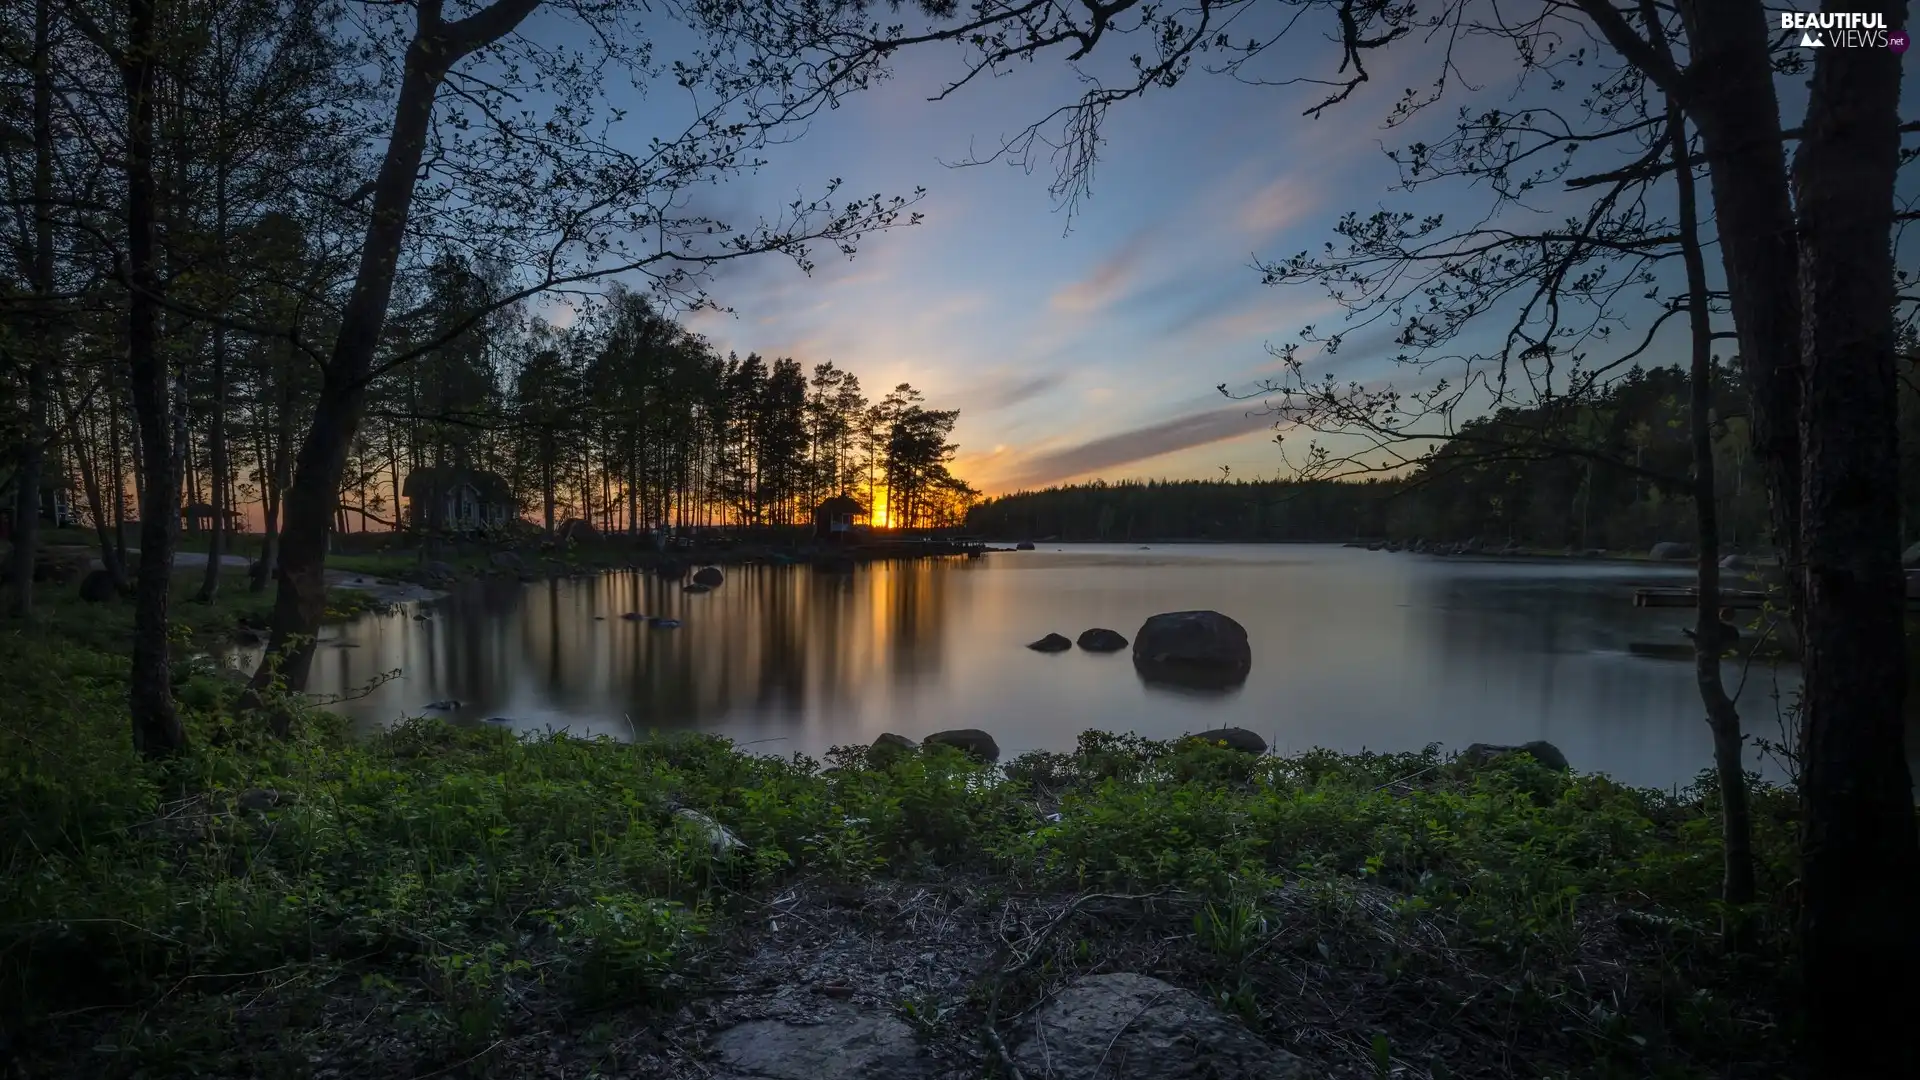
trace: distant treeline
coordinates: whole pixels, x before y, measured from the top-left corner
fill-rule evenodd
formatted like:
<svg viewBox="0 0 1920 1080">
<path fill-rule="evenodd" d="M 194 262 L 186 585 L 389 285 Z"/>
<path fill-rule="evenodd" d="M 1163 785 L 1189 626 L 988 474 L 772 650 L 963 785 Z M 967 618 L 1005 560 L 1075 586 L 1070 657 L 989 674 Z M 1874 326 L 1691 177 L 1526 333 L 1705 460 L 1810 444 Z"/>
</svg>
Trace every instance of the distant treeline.
<svg viewBox="0 0 1920 1080">
<path fill-rule="evenodd" d="M 1361 538 L 1510 540 L 1531 546 L 1627 549 L 1692 538 L 1686 378 L 1677 368 L 1634 370 L 1592 399 L 1506 410 L 1464 425 L 1403 476 L 1292 481 L 1100 481 L 995 497 L 972 508 L 968 529 L 996 540 L 1053 537 L 1069 541 L 1203 540 L 1257 542 L 1345 541 Z M 1714 436 L 1723 542 L 1749 550 L 1767 544 L 1764 484 L 1749 449 L 1745 418 L 1731 406 L 1715 418 Z M 1909 538 L 1920 534 L 1920 408 L 1910 385 L 1903 390 L 1903 453 Z M 1715 399 L 1733 404 L 1741 400 L 1735 374 L 1726 368 Z"/>
</svg>

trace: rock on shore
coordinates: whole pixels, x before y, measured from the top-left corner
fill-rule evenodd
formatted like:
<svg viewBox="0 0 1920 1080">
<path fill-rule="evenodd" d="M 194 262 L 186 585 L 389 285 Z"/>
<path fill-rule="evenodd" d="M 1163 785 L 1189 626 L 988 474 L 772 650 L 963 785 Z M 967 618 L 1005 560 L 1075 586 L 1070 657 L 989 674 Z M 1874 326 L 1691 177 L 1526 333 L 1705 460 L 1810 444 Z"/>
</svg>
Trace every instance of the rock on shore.
<svg viewBox="0 0 1920 1080">
<path fill-rule="evenodd" d="M 1532 756 L 1538 763 L 1547 768 L 1563 772 L 1570 771 L 1570 765 L 1563 752 L 1550 742 L 1537 740 L 1517 745 L 1474 743 L 1461 754 L 1463 759 L 1476 766 L 1484 766 L 1511 755 L 1523 752 Z"/>
</svg>

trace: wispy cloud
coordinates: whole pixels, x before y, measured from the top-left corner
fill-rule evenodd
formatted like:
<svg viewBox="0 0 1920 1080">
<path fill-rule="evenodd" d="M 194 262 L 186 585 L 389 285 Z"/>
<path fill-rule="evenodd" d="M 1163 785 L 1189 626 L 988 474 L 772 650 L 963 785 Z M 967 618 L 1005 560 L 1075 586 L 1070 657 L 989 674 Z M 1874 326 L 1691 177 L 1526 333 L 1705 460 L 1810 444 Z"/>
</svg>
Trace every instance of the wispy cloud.
<svg viewBox="0 0 1920 1080">
<path fill-rule="evenodd" d="M 1296 173 L 1287 173 L 1269 182 L 1247 198 L 1240 211 L 1238 223 L 1242 229 L 1262 240 L 1278 231 L 1296 225 L 1323 202 L 1324 186 Z"/>
<path fill-rule="evenodd" d="M 1002 485 L 1009 488 L 1038 487 L 1100 473 L 1180 451 L 1243 436 L 1270 428 L 1273 417 L 1260 414 L 1258 408 L 1240 404 L 1188 413 L 1169 419 L 1032 456 Z"/>
<path fill-rule="evenodd" d="M 1158 230 L 1150 228 L 1136 232 L 1117 248 L 1095 265 L 1090 274 L 1055 291 L 1051 299 L 1051 306 L 1054 311 L 1067 314 L 1089 314 L 1105 309 L 1124 297 L 1134 284 Z"/>
<path fill-rule="evenodd" d="M 1042 397 L 1066 382 L 1069 374 L 1058 370 L 1037 372 L 1013 370 L 1002 370 L 980 376 L 973 384 L 962 389 L 955 402 L 963 413 L 986 412 L 1020 406 Z"/>
</svg>

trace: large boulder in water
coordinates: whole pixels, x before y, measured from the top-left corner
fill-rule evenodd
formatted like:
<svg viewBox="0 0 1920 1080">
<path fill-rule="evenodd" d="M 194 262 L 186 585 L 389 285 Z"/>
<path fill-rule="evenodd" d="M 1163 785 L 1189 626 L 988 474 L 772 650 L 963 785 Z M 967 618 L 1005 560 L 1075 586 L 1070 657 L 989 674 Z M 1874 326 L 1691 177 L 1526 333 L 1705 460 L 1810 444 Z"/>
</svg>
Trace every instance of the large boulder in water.
<svg viewBox="0 0 1920 1080">
<path fill-rule="evenodd" d="M 1522 744 L 1514 745 L 1474 743 L 1463 752 L 1462 758 L 1474 766 L 1486 766 L 1519 753 L 1525 753 L 1531 756 L 1541 765 L 1552 770 L 1564 772 L 1570 771 L 1570 765 L 1564 754 L 1553 744 L 1540 739 Z"/>
<path fill-rule="evenodd" d="M 1149 681 L 1208 688 L 1223 688 L 1243 683 L 1251 668 L 1251 652 L 1245 629 L 1234 620 L 1216 611 L 1200 610 L 1157 614 L 1148 618 L 1134 637 L 1133 662 L 1140 675 Z"/>
<path fill-rule="evenodd" d="M 1078 646 L 1083 650 L 1095 652 L 1115 652 L 1125 649 L 1129 643 L 1126 638 L 1114 630 L 1103 628 L 1092 628 L 1083 632 L 1077 640 Z"/>
<path fill-rule="evenodd" d="M 1653 545 L 1650 551 L 1650 558 L 1657 561 L 1682 561 L 1694 558 L 1694 552 L 1691 545 L 1677 542 L 1661 542 Z"/>
<path fill-rule="evenodd" d="M 1032 650 L 1045 653 L 1057 653 L 1069 650 L 1073 647 L 1073 642 L 1063 635 L 1056 633 L 1049 633 L 1042 638 L 1031 643 L 1027 647 Z"/>
<path fill-rule="evenodd" d="M 1000 752 L 997 743 L 989 733 L 978 729 L 954 729 L 934 733 L 923 738 L 923 746 L 949 746 L 988 763 L 998 762 Z"/>
<path fill-rule="evenodd" d="M 715 588 L 724 583 L 724 573 L 716 566 L 705 566 L 695 572 L 692 579 L 695 584 Z"/>
</svg>

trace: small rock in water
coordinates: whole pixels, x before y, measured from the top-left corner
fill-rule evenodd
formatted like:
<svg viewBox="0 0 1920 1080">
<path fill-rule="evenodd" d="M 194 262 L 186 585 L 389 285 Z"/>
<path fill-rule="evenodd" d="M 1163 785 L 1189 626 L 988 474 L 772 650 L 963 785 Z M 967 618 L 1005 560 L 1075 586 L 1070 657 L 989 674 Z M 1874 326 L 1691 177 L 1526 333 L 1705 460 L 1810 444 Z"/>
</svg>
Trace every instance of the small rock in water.
<svg viewBox="0 0 1920 1080">
<path fill-rule="evenodd" d="M 661 629 L 671 629 L 680 627 L 682 625 L 680 620 L 668 618 L 661 618 L 657 617 L 651 620 L 651 624 L 654 628 Z"/>
<path fill-rule="evenodd" d="M 428 621 L 428 616 L 424 614 L 416 614 L 412 617 L 414 621 Z"/>
<path fill-rule="evenodd" d="M 1462 753 L 1462 759 L 1475 766 L 1486 766 L 1517 753 L 1523 752 L 1532 756 L 1538 764 L 1556 771 L 1570 771 L 1570 765 L 1563 752 L 1551 743 L 1542 739 L 1516 745 L 1474 743 Z"/>
<path fill-rule="evenodd" d="M 999 747 L 991 735 L 981 729 L 953 729 L 934 733 L 925 737 L 923 744 L 930 746 L 939 745 L 952 747 L 988 763 L 998 762 L 1000 754 Z"/>
<path fill-rule="evenodd" d="M 684 593 L 695 594 L 701 594 L 711 592 L 712 590 L 711 586 L 695 583 L 684 585 L 682 590 Z"/>
<path fill-rule="evenodd" d="M 1267 744 L 1257 733 L 1239 727 L 1228 727 L 1205 731 L 1189 736 L 1189 738 L 1216 744 L 1224 744 L 1227 748 L 1255 755 L 1264 754 L 1267 750 Z"/>
<path fill-rule="evenodd" d="M 486 718 L 484 722 L 489 724 L 510 725 L 514 722 L 512 718 L 503 716 L 494 716 Z"/>
<path fill-rule="evenodd" d="M 1049 633 L 1044 637 L 1031 643 L 1027 647 L 1032 650 L 1045 653 L 1055 653 L 1067 651 L 1072 648 L 1072 641 L 1063 635 L 1056 633 Z"/>
<path fill-rule="evenodd" d="M 445 699 L 432 702 L 424 707 L 429 710 L 448 711 L 458 710 L 462 707 L 462 703 L 455 699 Z"/>
<path fill-rule="evenodd" d="M 692 580 L 696 584 L 712 588 L 720 586 L 724 581 L 724 574 L 717 566 L 706 566 L 695 572 Z"/>
<path fill-rule="evenodd" d="M 643 614 L 636 612 L 626 612 L 621 617 L 623 620 L 632 621 L 642 620 L 646 618 Z"/>
<path fill-rule="evenodd" d="M 1129 644 L 1126 638 L 1117 632 L 1107 628 L 1093 628 L 1082 633 L 1077 640 L 1078 646 L 1083 650 L 1095 652 L 1116 652 L 1126 648 Z"/>
</svg>

